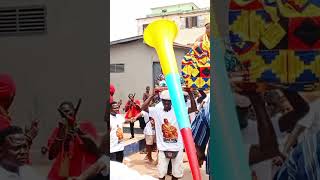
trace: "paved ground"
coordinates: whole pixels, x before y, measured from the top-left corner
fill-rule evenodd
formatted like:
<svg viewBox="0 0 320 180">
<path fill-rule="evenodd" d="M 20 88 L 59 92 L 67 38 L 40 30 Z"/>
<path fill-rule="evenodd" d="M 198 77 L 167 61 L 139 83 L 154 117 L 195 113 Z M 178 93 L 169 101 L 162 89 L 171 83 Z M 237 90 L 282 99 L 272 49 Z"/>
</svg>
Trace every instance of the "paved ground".
<svg viewBox="0 0 320 180">
<path fill-rule="evenodd" d="M 158 178 L 156 165 L 155 164 L 151 164 L 147 162 L 144 160 L 145 156 L 145 154 L 137 153 L 125 158 L 124 163 L 129 167 L 139 172 L 140 174 L 154 176 L 152 177 Z M 190 169 L 188 164 L 186 155 L 185 154 L 185 159 L 184 166 L 185 170 L 184 172 L 185 176 L 181 179 L 186 180 L 192 180 L 192 177 Z M 205 173 L 205 167 L 204 165 L 201 169 L 203 180 L 209 180 L 209 178 Z M 156 153 L 153 153 L 153 158 L 156 159 Z M 169 180 L 171 179 L 168 175 L 166 179 Z"/>
</svg>

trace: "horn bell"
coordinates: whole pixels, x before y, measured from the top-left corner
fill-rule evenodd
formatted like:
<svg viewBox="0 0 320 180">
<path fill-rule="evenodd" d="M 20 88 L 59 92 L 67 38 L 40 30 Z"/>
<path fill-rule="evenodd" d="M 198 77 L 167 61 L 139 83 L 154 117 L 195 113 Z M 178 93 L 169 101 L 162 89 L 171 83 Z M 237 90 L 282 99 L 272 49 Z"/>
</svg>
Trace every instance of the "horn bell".
<svg viewBox="0 0 320 180">
<path fill-rule="evenodd" d="M 144 32 L 144 39 L 145 43 L 154 48 L 158 46 L 163 43 L 164 40 L 169 40 L 172 44 L 173 42 L 176 37 L 178 32 L 178 28 L 175 22 L 171 20 L 163 19 L 161 19 L 153 22 L 147 26 Z"/>
</svg>

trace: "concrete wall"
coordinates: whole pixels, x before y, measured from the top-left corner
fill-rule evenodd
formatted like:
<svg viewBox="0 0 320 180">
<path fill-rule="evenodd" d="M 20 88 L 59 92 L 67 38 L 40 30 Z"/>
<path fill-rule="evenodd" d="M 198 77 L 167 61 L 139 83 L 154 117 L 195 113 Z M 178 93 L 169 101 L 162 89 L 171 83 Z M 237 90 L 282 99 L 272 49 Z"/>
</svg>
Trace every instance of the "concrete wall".
<svg viewBox="0 0 320 180">
<path fill-rule="evenodd" d="M 141 99 L 144 92 L 146 85 L 152 87 L 153 83 L 153 62 L 159 62 L 158 57 L 154 49 L 144 44 L 142 40 L 139 40 L 128 43 L 122 44 L 118 44 L 111 46 L 110 51 L 110 64 L 123 63 L 125 64 L 125 73 L 110 73 L 110 82 L 114 84 L 116 88 L 115 99 L 116 100 L 122 99 L 123 105 L 128 99 L 128 93 L 136 93 L 136 98 Z M 176 59 L 177 59 L 179 70 L 181 67 L 181 61 L 187 49 L 175 48 Z"/>
<path fill-rule="evenodd" d="M 105 81 L 107 75 L 107 62 L 106 49 L 108 41 L 106 4 L 102 1 L 91 3 L 76 0 L 58 1 L 36 0 L 1 0 L 0 7 L 28 5 L 46 5 L 47 9 L 47 19 L 48 33 L 43 35 L 0 37 L 0 72 L 10 73 L 16 81 L 17 87 L 17 94 L 11 111 L 14 123 L 23 126 L 30 123 L 32 112 L 36 111 L 40 120 L 40 129 L 39 134 L 34 143 L 33 148 L 39 150 L 42 145 L 46 145 L 49 134 L 57 124 L 58 115 L 57 110 L 59 103 L 65 100 L 69 100 L 75 103 L 80 96 L 83 99 L 78 118 L 92 120 L 102 131 L 104 126 L 103 119 L 106 99 L 105 90 L 108 86 Z"/>
</svg>

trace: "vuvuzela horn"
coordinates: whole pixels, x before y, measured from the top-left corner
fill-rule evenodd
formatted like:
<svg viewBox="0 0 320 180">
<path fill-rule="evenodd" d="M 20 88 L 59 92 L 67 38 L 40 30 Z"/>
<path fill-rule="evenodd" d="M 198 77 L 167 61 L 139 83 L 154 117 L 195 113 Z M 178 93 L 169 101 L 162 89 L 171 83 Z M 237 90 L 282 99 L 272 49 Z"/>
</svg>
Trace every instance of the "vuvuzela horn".
<svg viewBox="0 0 320 180">
<path fill-rule="evenodd" d="M 153 22 L 147 26 L 144 32 L 144 39 L 145 43 L 154 48 L 156 51 L 160 60 L 160 64 L 165 77 L 172 103 L 173 108 L 178 122 L 179 127 L 183 140 L 189 162 L 190 167 L 192 174 L 194 180 L 201 180 L 201 175 L 196 153 L 195 144 L 192 135 L 191 127 L 187 110 L 186 104 L 184 100 L 178 68 L 174 51 L 173 46 L 173 42 L 176 37 L 178 30 L 177 26 L 174 21 L 162 19 Z"/>
</svg>

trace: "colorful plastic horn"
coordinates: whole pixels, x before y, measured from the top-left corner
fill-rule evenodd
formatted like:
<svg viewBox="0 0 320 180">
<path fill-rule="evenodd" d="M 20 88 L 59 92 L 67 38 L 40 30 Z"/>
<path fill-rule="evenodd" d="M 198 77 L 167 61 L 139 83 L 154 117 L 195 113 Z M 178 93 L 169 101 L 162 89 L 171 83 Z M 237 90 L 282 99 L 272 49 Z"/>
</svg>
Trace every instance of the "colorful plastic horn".
<svg viewBox="0 0 320 180">
<path fill-rule="evenodd" d="M 177 26 L 174 21 L 162 19 L 155 21 L 148 25 L 144 32 L 144 39 L 145 43 L 154 48 L 157 52 L 158 56 L 160 60 L 160 64 L 165 77 L 172 103 L 175 114 L 177 118 L 178 123 L 183 140 L 189 162 L 190 167 L 192 174 L 194 180 L 201 180 L 201 175 L 196 153 L 195 144 L 192 135 L 191 126 L 189 120 L 186 104 L 184 100 L 177 63 L 173 47 L 173 42 L 176 37 L 178 30 Z"/>
</svg>

